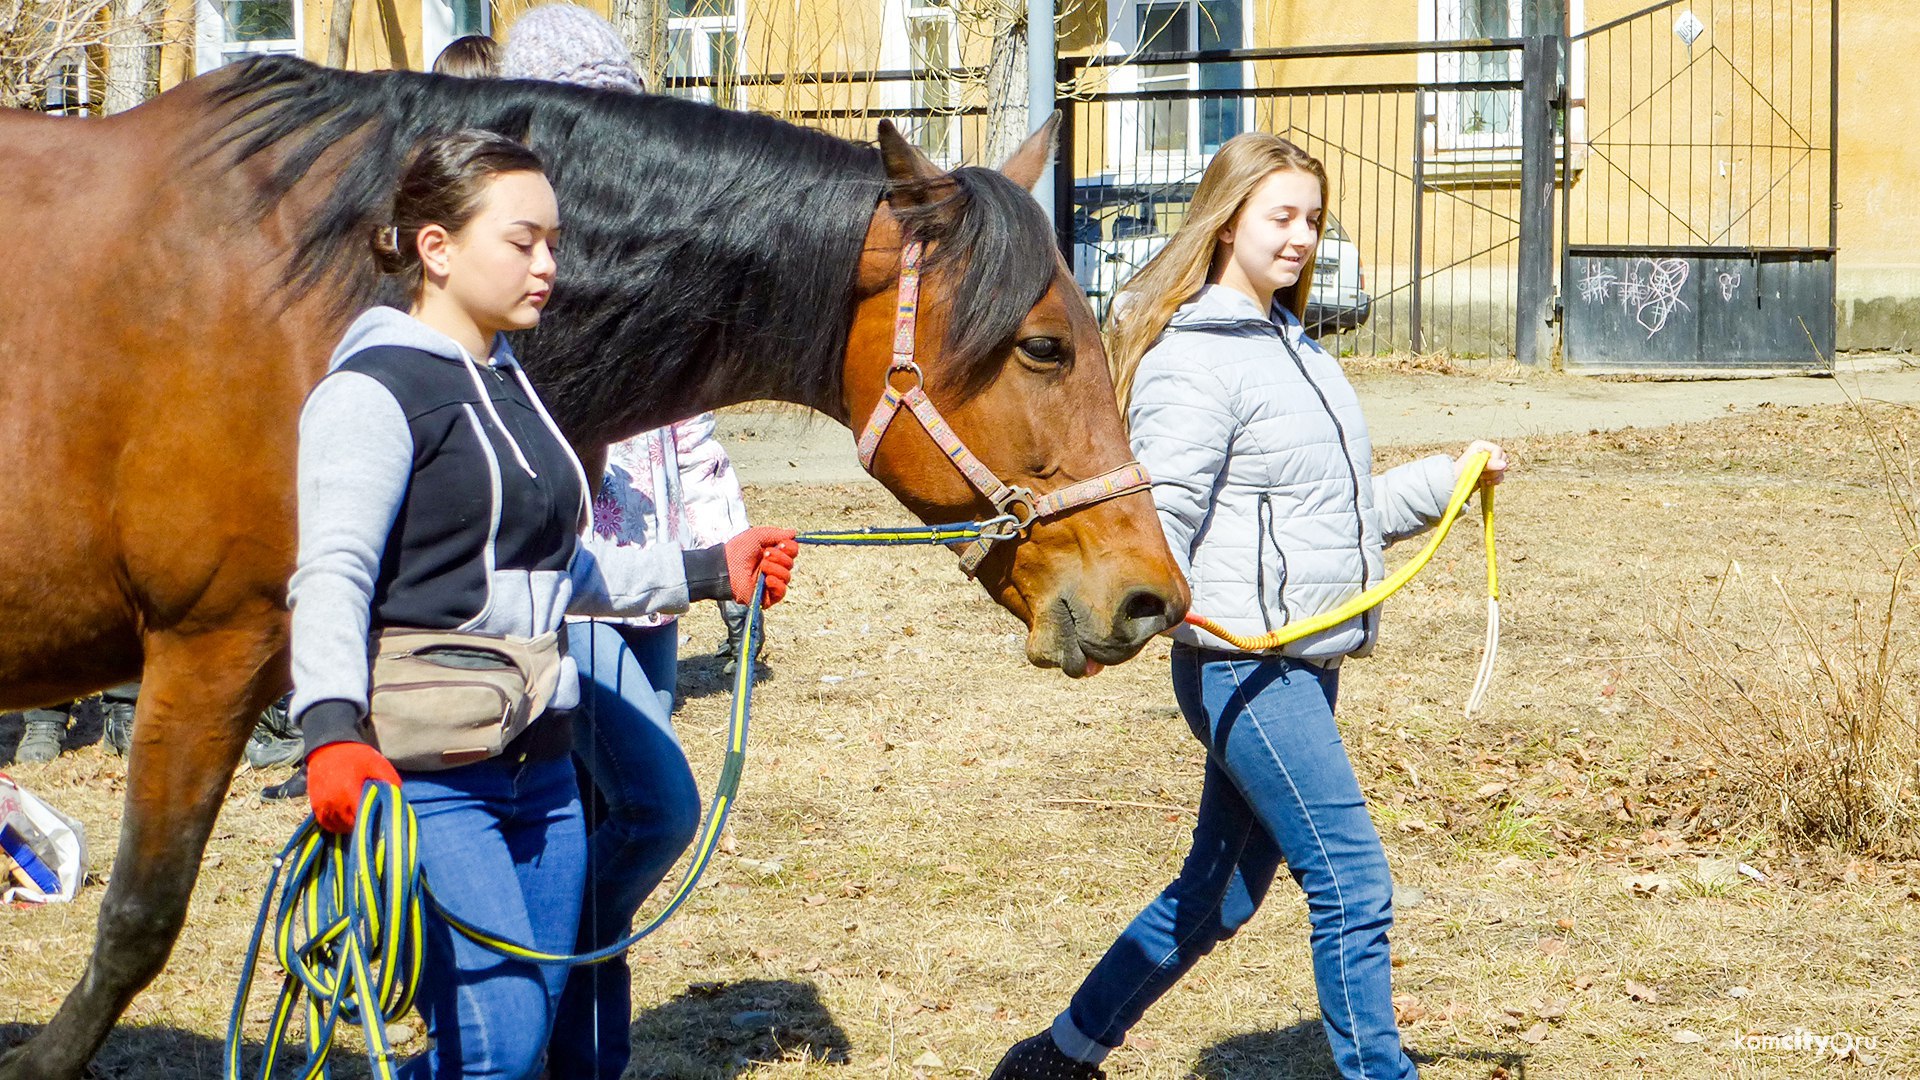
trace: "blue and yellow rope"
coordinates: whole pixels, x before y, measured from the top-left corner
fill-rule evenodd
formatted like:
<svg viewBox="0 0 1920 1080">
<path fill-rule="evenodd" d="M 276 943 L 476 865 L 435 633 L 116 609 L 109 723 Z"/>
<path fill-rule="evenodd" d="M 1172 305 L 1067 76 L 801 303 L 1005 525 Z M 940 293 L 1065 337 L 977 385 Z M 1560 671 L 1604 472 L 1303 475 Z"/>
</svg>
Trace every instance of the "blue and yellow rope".
<svg viewBox="0 0 1920 1080">
<path fill-rule="evenodd" d="M 726 753 L 706 819 L 679 887 L 658 915 L 618 943 L 580 955 L 551 954 L 530 948 L 460 919 L 437 901 L 418 864 L 418 822 L 397 787 L 370 782 L 364 789 L 353 833 L 346 836 L 327 833 L 309 816 L 279 853 L 262 899 L 232 1010 L 225 1047 L 224 1080 L 245 1080 L 241 1050 L 246 1004 L 269 925 L 273 928 L 273 956 L 286 973 L 274 1007 L 256 1077 L 267 1080 L 275 1075 L 295 1014 L 304 1016 L 306 1059 L 298 1080 L 330 1076 L 328 1054 L 340 1023 L 362 1026 L 375 1080 L 395 1080 L 396 1067 L 385 1026 L 412 1008 L 424 962 L 424 914 L 428 908 L 471 941 L 502 955 L 534 963 L 579 965 L 602 962 L 625 951 L 667 922 L 692 894 L 715 853 L 743 776 L 751 707 L 753 662 L 762 634 L 763 579 L 756 583 L 746 631 L 738 651 Z M 997 520 L 940 525 L 800 533 L 796 538 L 802 544 L 840 546 L 947 545 L 1003 535 L 1005 522 Z M 270 919 L 278 893 L 277 918 Z"/>
</svg>

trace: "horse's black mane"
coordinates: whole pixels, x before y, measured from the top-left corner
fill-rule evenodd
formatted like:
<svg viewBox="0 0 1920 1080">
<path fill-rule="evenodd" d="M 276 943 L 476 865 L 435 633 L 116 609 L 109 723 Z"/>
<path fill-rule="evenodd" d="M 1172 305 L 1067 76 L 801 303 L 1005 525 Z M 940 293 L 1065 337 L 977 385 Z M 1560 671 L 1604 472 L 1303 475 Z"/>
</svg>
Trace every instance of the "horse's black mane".
<svg viewBox="0 0 1920 1080">
<path fill-rule="evenodd" d="M 818 131 L 681 99 L 527 81 L 466 80 L 408 72 L 348 73 L 280 56 L 242 61 L 214 91 L 223 123 L 208 158 L 227 167 L 272 151 L 273 169 L 250 212 L 264 216 L 278 206 L 327 150 L 348 139 L 352 150 L 316 211 L 301 227 L 285 284 L 294 290 L 338 289 L 344 310 L 358 310 L 384 298 L 367 239 L 388 217 L 400 166 L 411 147 L 427 133 L 476 126 L 525 140 L 541 155 L 560 202 L 564 230 L 559 281 L 540 327 L 519 336 L 515 348 L 560 421 L 581 444 L 613 439 L 680 416 L 694 397 L 706 402 L 780 398 L 841 413 L 841 365 L 853 308 L 853 285 L 869 218 L 890 187 L 877 150 Z M 929 269 L 952 263 L 957 270 L 940 380 L 970 394 L 992 380 L 998 356 L 1051 281 L 1056 261 L 1038 204 L 996 171 L 968 167 L 952 173 L 958 205 L 904 211 L 908 226 L 930 243 Z"/>
</svg>

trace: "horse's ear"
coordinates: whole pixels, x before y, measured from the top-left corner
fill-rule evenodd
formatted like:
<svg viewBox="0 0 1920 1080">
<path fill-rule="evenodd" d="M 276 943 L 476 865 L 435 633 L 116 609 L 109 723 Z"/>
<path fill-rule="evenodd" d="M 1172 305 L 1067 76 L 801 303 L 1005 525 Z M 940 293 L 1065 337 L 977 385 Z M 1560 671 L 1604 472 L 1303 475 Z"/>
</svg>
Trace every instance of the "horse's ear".
<svg viewBox="0 0 1920 1080">
<path fill-rule="evenodd" d="M 1001 167 L 1000 171 L 1023 189 L 1031 192 L 1053 157 L 1055 136 L 1062 119 L 1060 111 L 1056 109 L 1036 132 L 1030 135 L 1019 148 Z"/>
<path fill-rule="evenodd" d="M 891 202 L 900 207 L 924 205 L 936 201 L 945 195 L 945 185 L 940 183 L 949 176 L 899 133 L 891 121 L 883 119 L 878 122 L 878 142 L 892 191 Z"/>
</svg>

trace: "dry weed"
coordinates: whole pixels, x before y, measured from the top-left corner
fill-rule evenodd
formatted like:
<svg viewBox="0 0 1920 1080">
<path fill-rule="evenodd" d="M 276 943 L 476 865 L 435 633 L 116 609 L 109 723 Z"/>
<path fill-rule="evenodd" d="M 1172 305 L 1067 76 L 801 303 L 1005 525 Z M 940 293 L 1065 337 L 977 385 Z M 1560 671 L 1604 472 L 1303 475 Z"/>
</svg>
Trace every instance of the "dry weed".
<svg viewBox="0 0 1920 1080">
<path fill-rule="evenodd" d="M 1859 854 L 1920 855 L 1920 674 L 1911 642 L 1919 629 L 1908 582 L 1920 551 L 1920 508 L 1916 507 L 1913 459 L 1902 427 L 1856 403 L 1853 412 L 1879 466 L 1879 490 L 1898 548 L 1871 567 L 1842 612 L 1812 607 L 1776 574 L 1760 585 L 1733 559 L 1709 594 L 1687 598 L 1655 631 L 1664 652 L 1660 669 L 1667 694 L 1647 699 L 1669 719 L 1684 743 L 1706 755 L 1699 768 L 1724 778 L 1717 788 L 1736 821 L 1768 829 L 1790 842 Z M 1883 550 L 1885 540 L 1868 532 L 1867 550 Z"/>
</svg>

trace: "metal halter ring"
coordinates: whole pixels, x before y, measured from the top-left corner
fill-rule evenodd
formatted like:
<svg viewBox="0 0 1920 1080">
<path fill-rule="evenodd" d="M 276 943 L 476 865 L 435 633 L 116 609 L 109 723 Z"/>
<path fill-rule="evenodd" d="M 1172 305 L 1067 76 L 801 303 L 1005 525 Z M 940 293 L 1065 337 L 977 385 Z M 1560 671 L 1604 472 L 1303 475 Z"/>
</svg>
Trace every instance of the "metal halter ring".
<svg viewBox="0 0 1920 1080">
<path fill-rule="evenodd" d="M 1011 518 L 1016 534 L 1024 534 L 1039 517 L 1039 502 L 1030 489 L 1017 485 L 1007 485 L 1005 494 L 997 501 L 996 508 L 1001 511 L 1001 516 Z"/>
<path fill-rule="evenodd" d="M 917 362 L 910 360 L 896 360 L 889 366 L 886 376 L 886 386 L 890 389 L 894 389 L 893 376 L 897 373 L 910 373 L 914 381 L 910 386 L 896 390 L 895 393 L 904 394 L 914 389 L 921 389 L 925 386 L 923 373 Z"/>
</svg>

